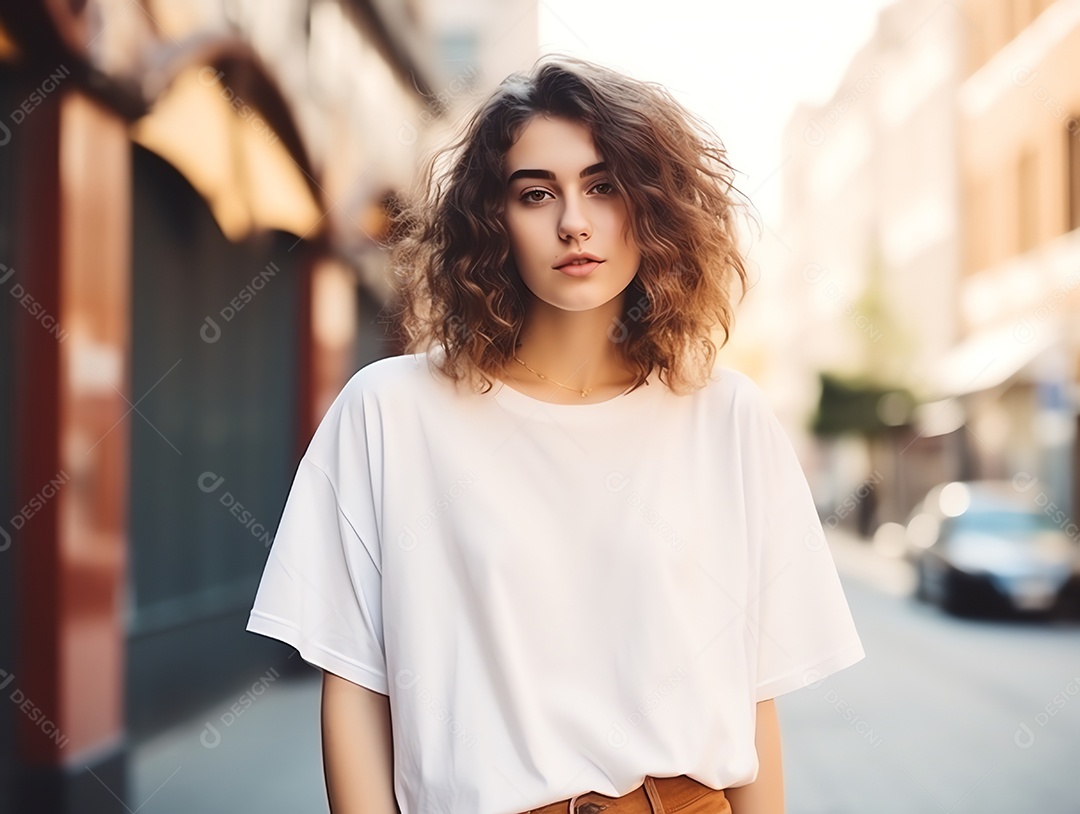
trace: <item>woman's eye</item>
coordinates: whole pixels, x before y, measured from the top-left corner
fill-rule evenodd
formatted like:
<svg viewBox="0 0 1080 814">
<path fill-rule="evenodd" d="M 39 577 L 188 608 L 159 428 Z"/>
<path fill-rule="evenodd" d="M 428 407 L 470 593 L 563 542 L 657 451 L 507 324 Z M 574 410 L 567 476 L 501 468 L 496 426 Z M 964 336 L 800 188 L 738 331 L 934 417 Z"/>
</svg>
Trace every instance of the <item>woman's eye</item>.
<svg viewBox="0 0 1080 814">
<path fill-rule="evenodd" d="M 610 182 L 601 182 L 593 187 L 594 190 L 603 187 L 607 187 L 609 190 L 605 193 L 600 194 L 609 194 L 614 193 L 615 189 L 614 185 Z"/>
<path fill-rule="evenodd" d="M 521 196 L 521 200 L 527 203 L 538 203 L 542 201 L 543 197 L 529 197 L 538 195 L 541 196 L 549 194 L 545 190 L 539 189 L 534 189 L 526 192 Z"/>
</svg>

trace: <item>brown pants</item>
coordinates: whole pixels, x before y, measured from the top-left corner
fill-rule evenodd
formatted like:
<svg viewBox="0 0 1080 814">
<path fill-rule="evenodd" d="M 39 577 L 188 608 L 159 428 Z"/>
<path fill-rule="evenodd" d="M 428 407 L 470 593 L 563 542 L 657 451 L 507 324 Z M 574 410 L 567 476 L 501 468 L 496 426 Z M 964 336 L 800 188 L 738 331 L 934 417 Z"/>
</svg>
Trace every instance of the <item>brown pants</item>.
<svg viewBox="0 0 1080 814">
<path fill-rule="evenodd" d="M 621 797 L 609 797 L 593 791 L 576 795 L 572 798 L 531 810 L 524 814 L 598 814 L 603 811 L 622 814 L 710 814 L 731 814 L 731 807 L 723 790 L 713 789 L 685 775 L 672 777 L 646 777 L 642 786 Z"/>
</svg>

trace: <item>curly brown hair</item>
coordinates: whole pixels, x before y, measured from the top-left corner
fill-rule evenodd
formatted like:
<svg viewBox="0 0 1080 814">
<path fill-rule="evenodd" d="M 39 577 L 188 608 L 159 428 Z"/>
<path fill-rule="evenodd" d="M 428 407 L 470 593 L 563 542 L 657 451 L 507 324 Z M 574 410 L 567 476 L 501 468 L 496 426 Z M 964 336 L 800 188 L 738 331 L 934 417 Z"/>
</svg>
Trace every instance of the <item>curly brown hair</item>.
<svg viewBox="0 0 1080 814">
<path fill-rule="evenodd" d="M 455 381 L 483 379 L 487 391 L 513 356 L 529 296 L 516 267 L 505 223 L 504 157 L 525 124 L 537 114 L 566 119 L 587 125 L 597 149 L 627 201 L 632 231 L 642 253 L 638 272 L 625 291 L 623 317 L 607 333 L 637 376 L 636 390 L 658 366 L 661 380 L 678 393 L 704 385 L 719 351 L 710 334 L 720 325 L 726 345 L 735 316 L 729 287 L 738 278 L 746 295 L 748 274 L 737 245 L 733 175 L 724 146 L 709 127 L 656 83 L 639 81 L 608 68 L 566 54 L 548 54 L 538 59 L 529 71 L 512 73 L 466 120 L 459 139 L 433 152 L 424 163 L 417 192 L 402 202 L 390 259 L 395 278 L 395 305 L 389 306 L 398 339 L 406 354 L 441 348 L 436 366 Z M 449 166 L 439 173 L 441 159 Z"/>
</svg>

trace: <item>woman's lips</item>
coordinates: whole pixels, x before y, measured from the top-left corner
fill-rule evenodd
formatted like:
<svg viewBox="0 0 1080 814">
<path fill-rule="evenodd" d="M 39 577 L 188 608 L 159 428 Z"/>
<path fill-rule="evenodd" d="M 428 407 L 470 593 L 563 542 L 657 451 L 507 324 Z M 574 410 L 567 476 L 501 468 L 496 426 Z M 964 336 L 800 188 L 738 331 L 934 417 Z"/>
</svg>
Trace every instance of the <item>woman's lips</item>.
<svg viewBox="0 0 1080 814">
<path fill-rule="evenodd" d="M 604 261 L 590 261 L 590 262 L 579 264 L 575 263 L 571 263 L 558 267 L 559 271 L 569 276 L 580 277 L 587 276 Z"/>
</svg>

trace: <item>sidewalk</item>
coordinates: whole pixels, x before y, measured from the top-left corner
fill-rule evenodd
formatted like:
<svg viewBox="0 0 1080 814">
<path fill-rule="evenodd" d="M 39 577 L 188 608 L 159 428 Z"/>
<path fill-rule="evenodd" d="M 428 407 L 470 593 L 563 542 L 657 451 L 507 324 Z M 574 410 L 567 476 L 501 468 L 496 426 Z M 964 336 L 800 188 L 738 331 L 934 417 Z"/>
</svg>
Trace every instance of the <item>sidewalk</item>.
<svg viewBox="0 0 1080 814">
<path fill-rule="evenodd" d="M 133 746 L 130 767 L 128 810 L 142 814 L 324 814 L 328 812 L 322 773 L 320 715 L 321 673 L 312 667 L 310 674 L 279 679 L 256 696 L 245 687 L 201 716 Z"/>
<path fill-rule="evenodd" d="M 878 552 L 871 542 L 843 529 L 826 529 L 826 537 L 838 571 L 842 577 L 857 580 L 887 594 L 897 596 L 908 596 L 913 592 L 915 584 L 915 573 L 911 565 L 902 559 L 887 556 Z"/>
</svg>

